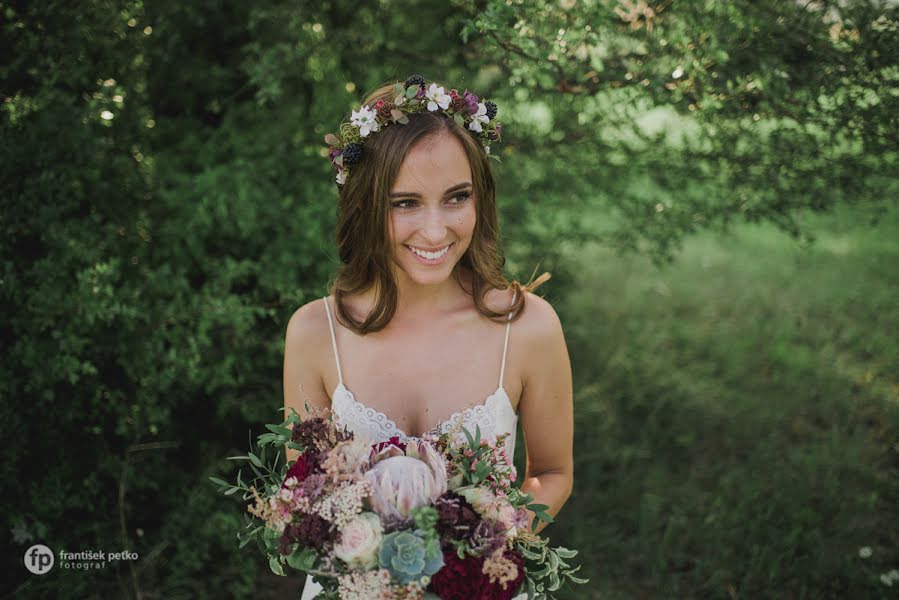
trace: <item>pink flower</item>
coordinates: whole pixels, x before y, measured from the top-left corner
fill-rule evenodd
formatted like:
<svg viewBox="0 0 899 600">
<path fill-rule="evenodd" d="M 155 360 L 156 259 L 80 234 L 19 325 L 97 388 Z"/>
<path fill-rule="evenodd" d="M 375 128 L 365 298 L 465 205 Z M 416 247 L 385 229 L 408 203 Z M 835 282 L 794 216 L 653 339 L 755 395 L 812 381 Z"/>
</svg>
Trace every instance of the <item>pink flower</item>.
<svg viewBox="0 0 899 600">
<path fill-rule="evenodd" d="M 445 459 L 427 442 L 419 441 L 407 444 L 404 452 L 397 446 L 392 445 L 380 452 L 374 454 L 372 467 L 364 476 L 371 483 L 373 491 L 370 500 L 373 510 L 383 517 L 407 518 L 415 508 L 431 504 L 439 497 L 447 491 L 447 478 Z"/>
<path fill-rule="evenodd" d="M 340 529 L 339 539 L 334 548 L 335 555 L 351 567 L 358 567 L 364 570 L 373 569 L 378 563 L 377 553 L 383 536 L 383 529 L 379 517 L 371 512 L 363 512 Z"/>
</svg>

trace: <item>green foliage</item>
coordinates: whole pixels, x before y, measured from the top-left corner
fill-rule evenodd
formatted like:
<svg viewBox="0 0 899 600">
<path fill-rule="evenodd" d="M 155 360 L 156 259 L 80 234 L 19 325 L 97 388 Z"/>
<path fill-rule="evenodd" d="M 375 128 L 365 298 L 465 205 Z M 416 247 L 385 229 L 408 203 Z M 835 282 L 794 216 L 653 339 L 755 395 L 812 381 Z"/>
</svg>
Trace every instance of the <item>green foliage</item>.
<svg viewBox="0 0 899 600">
<path fill-rule="evenodd" d="M 590 240 L 623 250 L 648 252 L 658 263 L 671 259 L 685 236 L 708 227 L 725 227 L 734 221 L 771 222 L 794 237 L 811 239 L 814 233 L 801 231 L 793 215 L 799 209 L 826 210 L 840 203 L 896 197 L 898 96 L 894 93 L 899 73 L 891 57 L 899 54 L 896 5 L 870 1 L 838 2 L 649 2 L 634 0 L 586 2 L 489 0 L 464 3 L 474 17 L 467 21 L 462 36 L 497 60 L 491 64 L 504 87 L 493 93 L 509 133 L 504 151 L 511 177 L 505 194 L 525 200 L 513 207 L 528 233 L 548 242 L 534 244 L 542 250 L 561 238 L 570 247 Z M 547 195 L 557 210 L 547 215 Z M 587 214 L 601 218 L 571 218 Z"/>
<path fill-rule="evenodd" d="M 774 588 L 816 598 L 873 595 L 878 578 L 845 558 L 851 544 L 870 544 L 881 561 L 897 540 L 878 532 L 896 521 L 883 508 L 896 494 L 891 478 L 862 464 L 883 464 L 895 422 L 877 401 L 892 389 L 883 367 L 896 364 L 893 251 L 853 240 L 873 259 L 861 274 L 817 265 L 819 280 L 804 280 L 807 309 L 789 314 L 804 325 L 773 319 L 783 307 L 733 293 L 783 267 L 785 252 L 772 237 L 757 243 L 775 259 L 739 263 L 749 281 L 723 269 L 722 303 L 706 303 L 726 316 L 721 331 L 681 317 L 701 309 L 686 301 L 707 271 L 684 272 L 681 294 L 665 297 L 650 270 L 638 270 L 649 296 L 601 295 L 630 286 L 627 275 L 595 282 L 576 258 L 589 240 L 663 260 L 674 256 L 687 235 L 738 221 L 769 222 L 807 242 L 814 236 L 800 215 L 852 205 L 871 206 L 871 221 L 896 193 L 896 7 L 875 2 L 509 2 L 504 0 L 390 3 L 100 0 L 92 3 L 1 3 L 0 260 L 2 433 L 11 443 L 0 473 L 9 485 L 6 511 L 16 553 L 37 542 L 58 549 L 132 550 L 142 557 L 133 567 L 118 562 L 92 574 L 58 568 L 40 579 L 15 571 L 15 597 L 247 597 L 267 584 L 270 566 L 234 538 L 242 508 L 236 490 L 224 499 L 210 487 L 234 476 L 217 471 L 223 458 L 245 447 L 247 426 L 261 425 L 280 404 L 282 333 L 293 309 L 322 294 L 336 264 L 333 248 L 336 191 L 321 139 L 377 84 L 417 72 L 496 99 L 504 131 L 496 155 L 508 275 L 521 278 L 538 264 L 553 272 L 552 296 L 579 289 L 592 300 L 562 313 L 568 328 L 595 332 L 596 310 L 621 329 L 603 329 L 600 348 L 574 338 L 580 433 L 597 428 L 602 436 L 579 439 L 580 460 L 597 460 L 556 527 L 589 556 L 604 556 L 590 580 L 620 589 L 634 576 L 649 595 L 671 589 L 668 573 L 685 592 L 722 598 L 728 585 L 758 596 Z M 648 458 L 696 451 L 705 456 L 746 455 L 748 462 L 703 463 L 698 476 Z M 732 428 L 722 405 L 751 414 L 764 393 L 782 410 Z M 669 488 L 679 508 L 666 512 L 661 487 Z M 729 533 L 771 519 L 745 539 Z M 809 549 L 826 545 L 844 551 L 816 558 Z M 283 443 L 284 431 L 268 430 L 265 443 Z M 820 292 L 854 317 L 814 299 Z M 864 293 L 840 296 L 848 280 Z M 780 460 L 768 484 L 756 478 Z M 780 288 L 800 277 L 789 271 Z"/>
</svg>

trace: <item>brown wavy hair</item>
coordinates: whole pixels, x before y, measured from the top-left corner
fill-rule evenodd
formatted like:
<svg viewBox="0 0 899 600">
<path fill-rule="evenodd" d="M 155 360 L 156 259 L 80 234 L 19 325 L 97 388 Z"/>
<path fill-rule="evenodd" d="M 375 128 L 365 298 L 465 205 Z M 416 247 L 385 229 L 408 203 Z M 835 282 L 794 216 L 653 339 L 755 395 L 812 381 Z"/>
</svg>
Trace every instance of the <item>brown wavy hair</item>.
<svg viewBox="0 0 899 600">
<path fill-rule="evenodd" d="M 449 133 L 461 142 L 470 164 L 476 201 L 476 222 L 471 244 L 452 271 L 452 276 L 463 290 L 472 296 L 477 310 L 492 320 L 506 319 L 511 312 L 513 321 L 520 317 L 525 307 L 525 291 L 532 291 L 551 276 L 547 272 L 523 285 L 516 280 L 508 281 L 501 272 L 505 262 L 498 225 L 495 182 L 488 157 L 477 138 L 452 119 L 437 113 L 424 111 L 410 114 L 408 124 L 391 123 L 365 142 L 363 156 L 352 168 L 352 173 L 339 192 L 336 244 L 341 265 L 328 290 L 334 295 L 339 321 L 359 335 L 380 331 L 391 321 L 396 312 L 398 293 L 391 268 L 392 250 L 389 241 L 389 195 L 406 154 L 417 141 L 436 134 Z M 348 312 L 343 301 L 345 296 L 363 292 L 375 287 L 375 304 L 364 321 L 356 321 Z M 486 306 L 485 295 L 491 289 L 507 290 L 511 286 L 517 290 L 515 303 L 503 312 L 494 312 Z M 362 104 L 372 106 L 379 100 L 392 101 L 396 82 L 390 82 L 373 91 Z M 472 274 L 470 292 L 463 286 L 461 271 L 464 267 Z"/>
</svg>

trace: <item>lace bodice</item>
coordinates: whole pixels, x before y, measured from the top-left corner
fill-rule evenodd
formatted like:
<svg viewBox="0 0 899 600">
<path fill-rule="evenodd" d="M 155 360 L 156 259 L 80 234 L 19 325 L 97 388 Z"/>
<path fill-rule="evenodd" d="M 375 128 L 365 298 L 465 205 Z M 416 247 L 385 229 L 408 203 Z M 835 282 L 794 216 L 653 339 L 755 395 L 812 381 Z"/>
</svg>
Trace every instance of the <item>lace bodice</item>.
<svg viewBox="0 0 899 600">
<path fill-rule="evenodd" d="M 518 417 L 503 386 L 503 380 L 511 321 L 506 328 L 502 360 L 497 390 L 482 402 L 455 413 L 426 433 L 443 433 L 452 430 L 460 423 L 472 433 L 479 427 L 482 439 L 494 439 L 502 433 L 510 433 L 505 444 L 510 457 L 514 455 L 515 440 Z M 399 437 L 402 442 L 420 438 L 409 435 L 397 426 L 395 422 L 381 411 L 368 407 L 356 399 L 355 395 L 343 383 L 342 372 L 328 297 L 324 299 L 339 381 L 331 396 L 332 412 L 337 423 L 376 442 L 385 441 L 392 437 Z M 457 427 L 455 435 L 464 436 Z"/>
<path fill-rule="evenodd" d="M 518 417 L 504 388 L 500 387 L 482 403 L 457 412 L 427 432 L 423 437 L 431 433 L 444 433 L 453 429 L 459 423 L 473 434 L 478 426 L 483 439 L 495 439 L 498 435 L 509 432 L 505 447 L 510 457 L 514 455 L 516 430 Z M 347 427 L 352 431 L 376 441 L 385 441 L 394 436 L 404 442 L 419 439 L 419 436 L 409 436 L 382 412 L 364 405 L 356 400 L 352 392 L 340 382 L 332 394 L 332 411 L 336 422 Z M 456 430 L 454 435 L 465 437 L 461 431 Z"/>
</svg>

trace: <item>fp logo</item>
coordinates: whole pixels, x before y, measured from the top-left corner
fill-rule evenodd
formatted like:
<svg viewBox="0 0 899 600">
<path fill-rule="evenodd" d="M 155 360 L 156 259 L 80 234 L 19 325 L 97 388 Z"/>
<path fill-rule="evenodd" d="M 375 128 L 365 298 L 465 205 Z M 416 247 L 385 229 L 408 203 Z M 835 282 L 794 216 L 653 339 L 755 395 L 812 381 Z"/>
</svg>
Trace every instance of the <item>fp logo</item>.
<svg viewBox="0 0 899 600">
<path fill-rule="evenodd" d="M 27 549 L 24 556 L 24 566 L 32 573 L 40 575 L 47 573 L 54 566 L 54 554 L 46 545 L 37 544 Z"/>
</svg>

